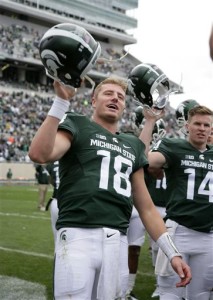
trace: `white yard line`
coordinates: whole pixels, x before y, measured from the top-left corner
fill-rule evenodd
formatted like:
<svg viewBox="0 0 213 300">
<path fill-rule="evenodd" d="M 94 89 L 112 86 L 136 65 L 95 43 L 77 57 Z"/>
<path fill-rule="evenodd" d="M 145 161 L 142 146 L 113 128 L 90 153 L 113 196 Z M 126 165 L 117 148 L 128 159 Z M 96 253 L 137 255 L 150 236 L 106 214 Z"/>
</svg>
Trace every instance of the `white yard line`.
<svg viewBox="0 0 213 300">
<path fill-rule="evenodd" d="M 49 255 L 41 253 L 33 252 L 25 251 L 17 249 L 14 249 L 3 247 L 0 246 L 0 250 L 9 252 L 13 252 L 26 255 L 31 256 L 41 257 L 51 259 L 55 258 L 54 257 L 54 253 L 53 255 Z"/>
<path fill-rule="evenodd" d="M 154 273 L 146 272 L 137 271 L 137 274 L 142 276 L 146 275 L 144 276 L 151 277 L 155 277 L 155 274 Z"/>
<path fill-rule="evenodd" d="M 3 247 L 0 246 L 0 250 L 11 252 L 14 252 L 27 255 L 32 256 L 41 257 L 51 259 L 55 258 L 54 257 L 54 253 L 51 257 L 51 255 L 43 254 L 44 253 L 30 252 L 16 249 L 12 249 Z M 145 275 L 146 276 L 154 277 L 155 275 L 153 273 L 145 272 L 138 271 L 137 274 L 143 276 Z"/>
<path fill-rule="evenodd" d="M 0 216 L 6 216 L 7 218 L 7 216 L 11 217 L 9 216 L 17 217 L 28 218 L 39 219 L 46 220 L 50 220 L 50 217 L 39 216 L 27 215 L 16 213 L 8 213 L 0 212 Z"/>
</svg>

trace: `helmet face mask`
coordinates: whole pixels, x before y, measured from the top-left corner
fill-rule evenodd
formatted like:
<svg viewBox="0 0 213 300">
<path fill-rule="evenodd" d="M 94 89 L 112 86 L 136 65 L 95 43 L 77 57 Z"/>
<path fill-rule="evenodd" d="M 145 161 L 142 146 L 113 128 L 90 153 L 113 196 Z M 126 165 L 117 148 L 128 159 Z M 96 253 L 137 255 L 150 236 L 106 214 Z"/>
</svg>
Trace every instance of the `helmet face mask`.
<svg viewBox="0 0 213 300">
<path fill-rule="evenodd" d="M 40 57 L 45 69 L 46 73 L 49 77 L 62 83 L 65 85 L 75 87 L 79 87 L 84 77 L 93 67 L 100 55 L 101 51 L 100 44 L 96 42 L 92 36 L 82 27 L 68 23 L 63 23 L 54 26 L 47 31 L 41 39 L 39 47 Z"/>
<path fill-rule="evenodd" d="M 168 100 L 169 92 L 170 94 L 169 87 L 169 81 L 167 77 L 157 66 L 150 64 L 140 64 L 134 68 L 130 73 L 128 77 L 128 94 L 132 95 L 136 99 L 143 105 L 157 109 L 162 110 L 165 106 Z"/>
<path fill-rule="evenodd" d="M 161 117 L 161 119 L 158 119 L 155 124 L 152 133 L 152 144 L 154 145 L 161 139 L 166 135 L 166 126 L 164 121 Z M 143 130 L 144 120 L 143 108 L 142 106 L 138 106 L 135 110 L 135 123 L 137 127 Z"/>
<path fill-rule="evenodd" d="M 152 136 L 153 140 L 152 138 L 152 143 L 155 144 L 160 140 L 166 135 L 166 131 L 165 127 L 166 129 L 165 122 L 162 120 L 164 119 L 160 119 L 156 121 L 153 131 Z"/>
<path fill-rule="evenodd" d="M 161 83 L 157 85 L 156 89 L 154 89 L 152 93 L 153 107 L 157 109 L 162 110 L 166 105 L 169 99 L 169 97 L 170 91 Z"/>
</svg>

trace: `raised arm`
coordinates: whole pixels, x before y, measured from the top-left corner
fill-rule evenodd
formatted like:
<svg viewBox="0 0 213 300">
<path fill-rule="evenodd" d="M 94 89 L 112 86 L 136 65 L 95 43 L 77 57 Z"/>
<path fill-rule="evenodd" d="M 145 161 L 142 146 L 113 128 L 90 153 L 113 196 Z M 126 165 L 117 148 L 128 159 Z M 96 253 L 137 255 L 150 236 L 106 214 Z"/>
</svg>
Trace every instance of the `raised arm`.
<svg viewBox="0 0 213 300">
<path fill-rule="evenodd" d="M 132 179 L 132 190 L 133 194 L 134 204 L 139 213 L 141 219 L 145 227 L 152 238 L 152 239 L 156 241 L 162 250 L 168 257 L 174 270 L 179 276 L 181 280 L 175 285 L 178 287 L 185 286 L 190 282 L 191 278 L 191 274 L 189 266 L 182 260 L 181 255 L 176 248 L 168 234 L 164 222 L 151 199 L 150 195 L 147 189 L 144 179 L 144 172 L 142 168 L 133 174 Z"/>
<path fill-rule="evenodd" d="M 67 88 L 59 83 L 55 81 L 54 84 L 54 88 L 57 95 L 49 112 L 46 118 L 36 133 L 31 143 L 29 151 L 29 156 L 32 161 L 40 163 L 45 163 L 57 160 L 59 159 L 67 152 L 71 145 L 72 137 L 71 135 L 64 131 L 58 131 L 58 125 L 64 114 L 68 110 L 69 106 L 69 101 L 75 93 L 74 89 Z"/>
<path fill-rule="evenodd" d="M 150 145 L 152 140 L 152 136 L 154 128 L 156 121 L 160 119 L 164 115 L 164 111 L 163 110 L 159 113 L 159 110 L 157 111 L 159 114 L 156 114 L 152 113 L 152 110 L 150 109 L 143 108 L 143 113 L 145 120 L 145 122 L 142 130 L 139 136 L 139 138 L 145 145 L 145 153 L 147 157 L 150 147 Z M 154 113 L 155 111 L 153 109 Z"/>
<path fill-rule="evenodd" d="M 159 172 L 161 173 L 160 169 L 163 167 L 166 162 L 165 158 L 161 153 L 157 152 L 152 152 L 148 150 L 150 150 L 150 146 L 152 139 L 153 130 L 156 122 L 158 120 L 164 115 L 164 111 L 162 110 L 160 114 L 154 114 L 145 108 L 144 107 L 143 112 L 145 119 L 144 125 L 142 130 L 139 136 L 139 138 L 145 145 L 145 153 L 148 159 L 149 163 L 149 171 L 153 176 L 157 177 L 159 176 Z"/>
</svg>

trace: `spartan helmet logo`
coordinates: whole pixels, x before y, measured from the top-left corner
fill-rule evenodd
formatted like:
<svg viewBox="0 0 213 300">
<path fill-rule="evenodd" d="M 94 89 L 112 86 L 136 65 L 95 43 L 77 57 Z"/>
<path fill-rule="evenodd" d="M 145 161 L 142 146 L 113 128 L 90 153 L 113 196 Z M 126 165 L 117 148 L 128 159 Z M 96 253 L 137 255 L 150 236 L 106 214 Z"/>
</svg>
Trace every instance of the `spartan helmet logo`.
<svg viewBox="0 0 213 300">
<path fill-rule="evenodd" d="M 204 160 L 204 155 L 202 153 L 200 156 L 199 154 L 199 159 Z"/>
<path fill-rule="evenodd" d="M 57 71 L 60 67 L 64 66 L 60 61 L 58 57 L 53 51 L 46 49 L 41 52 L 41 57 L 45 62 L 45 66 L 46 72 L 48 76 L 54 79 L 54 78 L 58 78 L 58 71 Z"/>
<path fill-rule="evenodd" d="M 176 121 L 179 128 L 183 128 L 183 126 L 184 126 L 186 122 L 184 110 L 185 107 L 184 104 L 180 104 L 176 111 Z"/>
<path fill-rule="evenodd" d="M 179 106 L 178 110 L 181 115 L 184 116 L 184 105 L 183 104 Z"/>
</svg>

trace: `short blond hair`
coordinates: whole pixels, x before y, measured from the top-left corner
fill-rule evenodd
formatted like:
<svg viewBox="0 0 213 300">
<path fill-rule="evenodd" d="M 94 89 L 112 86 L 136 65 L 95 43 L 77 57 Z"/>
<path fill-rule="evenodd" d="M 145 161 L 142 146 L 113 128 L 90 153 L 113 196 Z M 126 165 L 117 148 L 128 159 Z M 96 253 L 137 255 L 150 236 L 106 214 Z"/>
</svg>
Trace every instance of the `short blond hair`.
<svg viewBox="0 0 213 300">
<path fill-rule="evenodd" d="M 94 90 L 93 95 L 95 97 L 97 96 L 102 86 L 106 84 L 112 84 L 117 85 L 121 87 L 126 94 L 127 86 L 127 81 L 125 81 L 125 80 L 118 77 L 108 77 L 98 84 Z"/>
<path fill-rule="evenodd" d="M 208 115 L 212 117 L 213 119 L 213 111 L 210 109 L 208 107 L 199 105 L 200 106 L 195 106 L 195 107 L 189 110 L 188 115 L 188 122 L 189 120 L 189 123 L 193 116 L 200 114 L 198 115 Z"/>
</svg>

